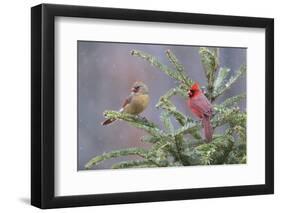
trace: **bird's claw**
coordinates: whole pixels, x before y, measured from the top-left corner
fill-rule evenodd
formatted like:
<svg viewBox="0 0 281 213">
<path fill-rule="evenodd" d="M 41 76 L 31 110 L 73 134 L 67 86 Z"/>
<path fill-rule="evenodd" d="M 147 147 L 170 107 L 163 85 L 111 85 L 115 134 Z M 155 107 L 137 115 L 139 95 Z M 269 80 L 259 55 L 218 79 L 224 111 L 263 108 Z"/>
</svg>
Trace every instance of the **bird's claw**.
<svg viewBox="0 0 281 213">
<path fill-rule="evenodd" d="M 139 115 L 137 115 L 138 119 L 142 120 L 144 122 L 148 122 L 148 120 L 146 118 Z"/>
</svg>

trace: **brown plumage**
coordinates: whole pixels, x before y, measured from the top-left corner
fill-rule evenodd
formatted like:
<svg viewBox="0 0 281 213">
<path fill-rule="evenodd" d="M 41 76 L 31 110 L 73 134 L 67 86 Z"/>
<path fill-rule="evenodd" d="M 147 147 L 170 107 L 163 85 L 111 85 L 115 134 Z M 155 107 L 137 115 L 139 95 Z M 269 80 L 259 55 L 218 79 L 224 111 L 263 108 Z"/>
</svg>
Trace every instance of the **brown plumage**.
<svg viewBox="0 0 281 213">
<path fill-rule="evenodd" d="M 133 115 L 137 115 L 144 111 L 147 106 L 148 106 L 149 102 L 149 94 L 148 87 L 142 82 L 139 81 L 134 83 L 132 89 L 131 88 L 131 93 L 125 100 L 123 104 L 121 109 L 118 111 L 128 113 Z M 107 125 L 115 121 L 117 119 L 107 119 L 100 124 L 105 125 Z"/>
</svg>

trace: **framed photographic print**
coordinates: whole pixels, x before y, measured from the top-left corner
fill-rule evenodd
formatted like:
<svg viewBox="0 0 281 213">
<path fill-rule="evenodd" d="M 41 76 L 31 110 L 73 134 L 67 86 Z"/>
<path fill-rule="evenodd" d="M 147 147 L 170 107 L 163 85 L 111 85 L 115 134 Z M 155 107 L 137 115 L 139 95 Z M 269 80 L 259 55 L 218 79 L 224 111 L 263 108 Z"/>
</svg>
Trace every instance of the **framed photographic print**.
<svg viewBox="0 0 281 213">
<path fill-rule="evenodd" d="M 123 9 L 43 4 L 31 8 L 31 68 L 32 84 L 31 197 L 32 205 L 42 208 L 51 208 L 128 203 L 250 195 L 271 194 L 274 190 L 274 20 L 267 18 L 262 18 Z"/>
</svg>

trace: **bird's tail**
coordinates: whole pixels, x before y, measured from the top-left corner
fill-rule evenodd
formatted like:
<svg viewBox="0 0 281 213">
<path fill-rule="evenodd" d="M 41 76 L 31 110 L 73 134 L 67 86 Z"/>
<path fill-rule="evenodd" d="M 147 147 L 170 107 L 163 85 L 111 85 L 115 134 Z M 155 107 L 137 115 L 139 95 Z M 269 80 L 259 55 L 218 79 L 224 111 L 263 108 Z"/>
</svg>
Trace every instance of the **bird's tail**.
<svg viewBox="0 0 281 213">
<path fill-rule="evenodd" d="M 116 120 L 117 119 L 108 119 L 104 121 L 100 124 L 104 126 L 110 124 Z"/>
<path fill-rule="evenodd" d="M 204 130 L 205 137 L 208 143 L 212 141 L 213 132 L 213 128 L 210 121 L 210 117 L 208 116 L 204 116 L 202 122 Z"/>
</svg>

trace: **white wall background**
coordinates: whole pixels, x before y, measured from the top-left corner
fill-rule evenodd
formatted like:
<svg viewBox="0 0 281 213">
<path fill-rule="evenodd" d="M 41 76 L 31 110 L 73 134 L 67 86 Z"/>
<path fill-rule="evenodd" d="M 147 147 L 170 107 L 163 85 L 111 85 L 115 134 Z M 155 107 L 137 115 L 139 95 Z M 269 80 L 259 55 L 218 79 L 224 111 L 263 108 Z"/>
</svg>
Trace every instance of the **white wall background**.
<svg viewBox="0 0 281 213">
<path fill-rule="evenodd" d="M 0 95 L 1 99 L 0 112 L 1 136 L 0 163 L 1 172 L 0 179 L 0 199 L 1 203 L 0 208 L 1 212 L 38 212 L 41 211 L 29 205 L 30 189 L 30 7 L 43 2 L 35 0 L 23 1 L 10 0 L 1 2 L 0 22 L 1 26 L 0 38 Z M 267 17 L 275 17 L 275 57 L 276 61 L 275 66 L 275 110 L 275 132 L 280 131 L 281 125 L 280 113 L 281 105 L 280 87 L 281 76 L 280 71 L 281 65 L 278 59 L 281 55 L 281 47 L 280 43 L 281 31 L 281 18 L 280 7 L 277 0 L 258 1 L 232 0 L 233 1 L 217 0 L 209 0 L 184 1 L 176 0 L 164 2 L 163 0 L 155 1 L 148 0 L 134 1 L 127 0 L 119 1 L 109 0 L 105 1 L 101 0 L 82 0 L 78 1 L 72 0 L 61 0 L 53 1 L 45 0 L 44 3 L 70 4 L 96 6 L 117 7 L 158 10 L 166 10 L 186 12 Z M 209 199 L 186 201 L 160 202 L 153 203 L 105 206 L 50 210 L 52 212 L 113 212 L 145 212 L 154 211 L 169 212 L 173 211 L 182 212 L 226 212 L 230 213 L 235 212 L 277 212 L 280 207 L 281 195 L 281 155 L 280 134 L 276 134 L 275 139 L 275 195 L 256 196 L 229 198 Z"/>
</svg>

